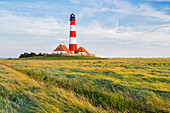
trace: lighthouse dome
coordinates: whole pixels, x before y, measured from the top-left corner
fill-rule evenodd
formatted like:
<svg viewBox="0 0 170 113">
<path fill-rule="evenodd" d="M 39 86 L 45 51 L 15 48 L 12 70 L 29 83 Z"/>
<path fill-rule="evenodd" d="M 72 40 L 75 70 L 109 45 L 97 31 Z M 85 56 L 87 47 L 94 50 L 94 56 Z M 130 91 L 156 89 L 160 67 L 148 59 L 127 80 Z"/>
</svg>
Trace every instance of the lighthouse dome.
<svg viewBox="0 0 170 113">
<path fill-rule="evenodd" d="M 75 14 L 72 13 L 70 16 L 71 17 L 75 17 Z"/>
<path fill-rule="evenodd" d="M 70 16 L 70 20 L 75 20 L 75 14 L 72 13 Z"/>
</svg>

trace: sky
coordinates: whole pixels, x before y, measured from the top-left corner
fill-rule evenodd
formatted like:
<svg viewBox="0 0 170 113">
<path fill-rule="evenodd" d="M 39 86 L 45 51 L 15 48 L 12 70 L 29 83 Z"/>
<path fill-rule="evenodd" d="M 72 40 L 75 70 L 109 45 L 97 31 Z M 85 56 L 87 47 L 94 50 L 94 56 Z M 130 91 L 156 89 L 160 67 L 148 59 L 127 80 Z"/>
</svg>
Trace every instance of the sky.
<svg viewBox="0 0 170 113">
<path fill-rule="evenodd" d="M 82 45 L 91 53 L 101 57 L 136 57 L 140 56 L 147 57 L 147 56 L 156 57 L 160 56 L 165 57 L 170 57 L 170 0 L 0 0 L 0 58 L 17 57 L 22 53 L 26 52 L 45 53 L 52 53 L 55 48 L 63 41 L 68 48 L 69 36 L 69 18 L 71 13 L 74 13 L 76 16 L 76 23 L 77 41 L 78 47 Z"/>
</svg>

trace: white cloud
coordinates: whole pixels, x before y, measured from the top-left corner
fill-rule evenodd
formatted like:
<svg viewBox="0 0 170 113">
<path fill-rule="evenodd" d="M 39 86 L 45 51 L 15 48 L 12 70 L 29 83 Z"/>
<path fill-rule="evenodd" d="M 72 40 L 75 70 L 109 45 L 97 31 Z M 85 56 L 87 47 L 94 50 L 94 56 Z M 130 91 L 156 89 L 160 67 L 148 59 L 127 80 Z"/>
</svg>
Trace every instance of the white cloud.
<svg viewBox="0 0 170 113">
<path fill-rule="evenodd" d="M 170 8 L 164 8 L 164 10 L 170 10 Z"/>
<path fill-rule="evenodd" d="M 147 1 L 159 2 L 170 2 L 170 0 L 149 0 Z"/>
<path fill-rule="evenodd" d="M 95 13 L 100 12 L 114 12 L 120 15 L 120 14 L 129 15 L 138 15 L 148 17 L 152 17 L 160 20 L 161 21 L 170 21 L 170 15 L 163 13 L 165 12 L 158 11 L 152 7 L 146 4 L 134 5 L 133 6 L 130 2 L 119 0 L 103 0 L 102 4 L 103 3 L 105 2 L 108 3 L 110 5 L 112 5 L 112 7 L 108 8 L 110 7 L 103 7 L 100 5 L 101 7 L 84 8 L 83 9 L 79 14 L 78 17 L 83 17 L 83 15 L 89 15 L 87 16 L 95 15 Z"/>
<path fill-rule="evenodd" d="M 80 0 L 68 0 L 71 2 L 75 4 L 79 4 L 80 2 Z"/>
<path fill-rule="evenodd" d="M 22 35 L 29 35 L 34 36 L 31 38 L 34 38 L 44 36 L 55 37 L 57 38 L 56 39 L 60 38 L 62 39 L 64 37 L 57 37 L 55 36 L 59 34 L 63 34 L 66 33 L 67 26 L 66 25 L 66 24 L 59 19 L 58 19 L 51 17 L 35 17 L 19 16 L 15 15 L 14 12 L 7 11 L 1 10 L 0 11 L 0 30 L 1 28 L 0 32 L 1 34 Z"/>
<path fill-rule="evenodd" d="M 102 39 L 103 43 L 108 43 L 119 44 L 123 45 L 124 44 L 131 44 L 131 46 L 146 47 L 152 47 L 156 45 L 159 45 L 158 48 L 161 47 L 170 47 L 170 37 L 169 39 L 170 33 L 170 24 L 162 25 L 161 26 L 159 25 L 152 26 L 152 27 L 144 25 L 143 26 L 139 26 L 141 30 L 142 27 L 144 29 L 139 31 L 138 28 L 134 28 L 130 27 L 119 26 L 118 29 L 114 29 L 104 28 L 98 24 L 93 24 L 95 25 L 91 25 L 85 28 L 83 27 L 81 27 L 77 30 L 79 30 L 79 37 L 81 37 L 81 43 L 82 43 L 88 40 L 88 41 L 90 40 L 92 42 L 101 42 Z M 152 30 L 147 30 L 150 29 Z M 114 42 L 117 41 L 119 42 Z"/>
<path fill-rule="evenodd" d="M 139 15 L 154 17 L 164 21 L 170 21 L 170 15 L 164 14 L 163 12 L 159 11 L 157 11 L 151 7 L 147 5 L 141 5 L 140 8 L 139 12 L 136 12 L 136 14 L 141 14 Z"/>
</svg>

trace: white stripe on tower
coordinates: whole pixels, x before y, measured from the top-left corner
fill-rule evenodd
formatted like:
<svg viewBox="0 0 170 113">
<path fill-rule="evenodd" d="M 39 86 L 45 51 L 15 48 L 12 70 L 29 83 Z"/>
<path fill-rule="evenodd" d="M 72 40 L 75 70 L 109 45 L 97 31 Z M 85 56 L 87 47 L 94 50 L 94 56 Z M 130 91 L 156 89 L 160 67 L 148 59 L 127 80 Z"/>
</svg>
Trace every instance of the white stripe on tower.
<svg viewBox="0 0 170 113">
<path fill-rule="evenodd" d="M 70 31 L 76 31 L 75 26 L 76 25 L 70 25 Z"/>
<path fill-rule="evenodd" d="M 70 37 L 69 44 L 76 44 L 76 37 Z"/>
</svg>

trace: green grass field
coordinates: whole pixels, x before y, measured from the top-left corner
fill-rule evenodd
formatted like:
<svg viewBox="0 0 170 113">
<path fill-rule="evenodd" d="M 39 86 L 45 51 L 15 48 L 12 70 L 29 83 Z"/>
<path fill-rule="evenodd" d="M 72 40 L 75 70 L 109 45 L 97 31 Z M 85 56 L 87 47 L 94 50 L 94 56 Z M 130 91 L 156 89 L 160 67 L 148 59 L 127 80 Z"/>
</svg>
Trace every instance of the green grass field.
<svg viewBox="0 0 170 113">
<path fill-rule="evenodd" d="M 122 112 L 129 113 L 144 112 L 161 112 L 170 113 L 170 58 L 117 58 L 111 59 L 89 58 L 81 58 L 71 57 L 67 58 L 45 57 L 37 57 L 33 58 L 14 60 L 6 60 L 4 59 L 0 60 L 0 109 L 2 113 L 8 112 L 12 112 L 16 113 L 19 112 L 23 113 L 36 112 L 44 113 L 53 112 L 65 112 L 80 113 L 84 112 L 91 113 L 103 113 Z"/>
</svg>

